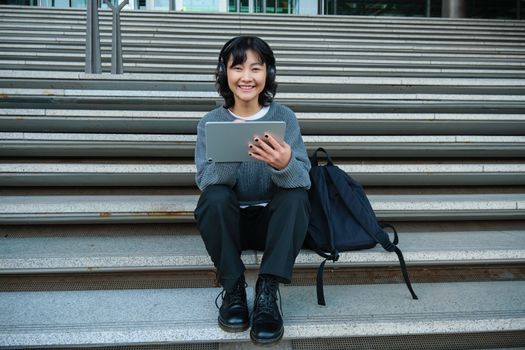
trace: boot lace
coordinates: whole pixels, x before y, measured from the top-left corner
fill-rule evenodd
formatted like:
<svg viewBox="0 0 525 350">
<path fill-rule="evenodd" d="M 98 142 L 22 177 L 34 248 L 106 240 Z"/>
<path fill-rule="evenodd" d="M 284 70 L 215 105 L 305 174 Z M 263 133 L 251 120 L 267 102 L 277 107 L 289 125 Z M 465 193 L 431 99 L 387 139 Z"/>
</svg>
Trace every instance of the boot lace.
<svg viewBox="0 0 525 350">
<path fill-rule="evenodd" d="M 226 299 L 227 304 L 243 303 L 244 300 L 242 291 L 248 286 L 246 282 L 238 282 L 230 292 L 227 292 L 225 288 L 218 294 L 215 300 L 215 304 L 218 310 L 221 307 L 217 304 L 220 297 L 223 304 L 225 299 Z"/>
<path fill-rule="evenodd" d="M 256 296 L 257 303 L 256 308 L 258 310 L 257 314 L 264 313 L 271 314 L 274 318 L 278 318 L 277 313 L 280 311 L 283 315 L 282 308 L 281 295 L 278 286 L 278 282 L 275 280 L 270 280 L 266 282 L 268 283 L 263 283 L 259 292 Z M 279 301 L 279 307 L 277 310 L 273 306 L 276 305 L 277 298 Z M 273 291 L 277 291 L 278 296 Z"/>
</svg>

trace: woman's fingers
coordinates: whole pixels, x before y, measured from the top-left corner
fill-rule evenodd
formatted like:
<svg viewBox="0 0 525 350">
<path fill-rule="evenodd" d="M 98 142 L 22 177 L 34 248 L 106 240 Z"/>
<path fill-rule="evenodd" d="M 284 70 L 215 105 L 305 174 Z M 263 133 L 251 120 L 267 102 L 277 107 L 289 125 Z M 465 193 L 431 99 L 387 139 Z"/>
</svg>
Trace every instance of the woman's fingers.
<svg viewBox="0 0 525 350">
<path fill-rule="evenodd" d="M 264 161 L 271 166 L 277 169 L 282 169 L 286 167 L 291 157 L 291 150 L 289 146 L 284 142 L 280 143 L 274 138 L 269 134 L 267 138 L 265 134 L 264 140 L 260 138 L 255 138 L 253 143 L 250 144 L 250 154 L 253 158 Z"/>
</svg>

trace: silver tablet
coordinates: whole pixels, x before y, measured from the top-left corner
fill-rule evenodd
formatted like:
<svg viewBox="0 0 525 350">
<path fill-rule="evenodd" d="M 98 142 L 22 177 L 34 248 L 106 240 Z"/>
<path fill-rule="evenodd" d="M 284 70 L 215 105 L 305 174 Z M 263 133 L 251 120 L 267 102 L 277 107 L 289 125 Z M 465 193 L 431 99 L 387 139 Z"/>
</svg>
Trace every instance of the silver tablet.
<svg viewBox="0 0 525 350">
<path fill-rule="evenodd" d="M 246 122 L 208 122 L 205 124 L 206 144 L 206 156 L 209 162 L 233 162 L 258 161 L 249 156 L 249 143 L 253 142 L 255 137 L 264 137 L 264 133 L 269 133 L 274 137 L 283 141 L 285 132 L 286 124 L 284 121 L 276 121 L 272 122 L 262 121 L 248 121 Z"/>
</svg>

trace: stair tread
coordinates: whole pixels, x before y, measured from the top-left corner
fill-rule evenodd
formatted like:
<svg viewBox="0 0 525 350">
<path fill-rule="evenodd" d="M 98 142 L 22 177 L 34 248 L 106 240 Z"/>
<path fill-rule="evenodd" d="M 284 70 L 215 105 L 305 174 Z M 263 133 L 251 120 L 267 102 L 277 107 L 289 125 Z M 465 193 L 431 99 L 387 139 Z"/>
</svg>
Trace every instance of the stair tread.
<svg viewBox="0 0 525 350">
<path fill-rule="evenodd" d="M 364 84 L 383 85 L 398 85 L 402 86 L 411 85 L 464 86 L 471 88 L 497 86 L 503 87 L 510 86 L 521 87 L 525 86 L 523 79 L 511 78 L 492 79 L 475 77 L 471 78 L 459 77 L 414 77 L 396 76 L 388 77 L 374 76 L 372 72 L 369 76 L 359 76 L 355 77 L 349 76 L 330 77 L 322 76 L 295 76 L 280 74 L 277 81 L 282 84 L 298 83 L 319 84 L 329 85 L 334 84 L 345 84 L 360 85 Z M 172 83 L 181 82 L 205 82 L 212 85 L 214 81 L 214 75 L 198 73 L 177 74 L 173 73 L 167 74 L 125 73 L 117 76 L 108 74 L 91 74 L 76 72 L 68 72 L 60 71 L 54 72 L 23 70 L 16 70 L 0 69 L 0 79 L 22 79 L 58 81 L 63 80 L 71 84 L 82 82 L 91 82 L 110 81 L 115 82 L 124 81 L 122 87 L 127 87 L 127 81 L 139 82 L 155 82 L 164 81 Z M 508 60 L 501 61 L 501 65 L 509 65 Z M 412 67 L 414 62 L 401 61 Z M 16 86 L 18 82 L 14 81 L 9 86 Z M 517 65 L 525 67 L 525 62 Z M 310 59 L 302 59 L 298 61 L 307 61 Z M 467 64 L 472 65 L 473 61 Z M 371 62 L 369 58 L 366 62 Z M 67 90 L 78 91 L 74 89 Z"/>
<path fill-rule="evenodd" d="M 11 237 L 8 229 L 4 229 L 0 241 L 0 273 L 15 273 L 61 271 L 90 271 L 164 269 L 172 270 L 193 268 L 202 269 L 212 269 L 213 265 L 198 233 L 176 234 L 157 234 L 154 229 L 141 235 L 112 235 L 109 229 L 104 235 L 98 234 L 77 236 L 73 235 L 17 237 Z M 504 261 L 508 263 L 525 262 L 525 230 L 488 231 L 408 232 L 400 232 L 400 247 L 408 264 L 471 264 Z M 378 246 L 367 250 L 341 253 L 336 266 L 376 265 L 397 264 L 397 257 Z M 317 267 L 323 259 L 312 251 L 302 250 L 296 260 L 297 266 Z M 248 250 L 243 253 L 242 258 L 248 268 L 256 267 L 261 263 L 262 253 Z"/>
<path fill-rule="evenodd" d="M 6 223 L 71 222 L 181 222 L 194 221 L 193 214 L 199 195 L 174 193 L 169 195 L 148 194 L 144 195 L 125 195 L 121 194 L 109 195 L 100 194 L 74 195 L 3 195 L 0 202 L 0 222 Z M 482 194 L 395 194 L 369 194 L 370 201 L 379 218 L 397 220 L 402 219 L 466 219 L 476 217 L 501 217 L 518 219 L 525 215 L 525 194 L 520 193 Z"/>
<path fill-rule="evenodd" d="M 292 287 L 281 287 L 281 293 L 285 310 L 284 315 L 285 331 L 284 339 L 395 335 L 410 334 L 437 334 L 461 332 L 481 332 L 523 330 L 525 326 L 525 281 L 505 282 L 431 283 L 413 284 L 420 300 L 413 301 L 403 284 L 325 286 L 327 306 L 317 306 L 314 286 Z M 248 332 L 236 333 L 225 333 L 216 325 L 217 310 L 211 306 L 220 289 L 204 288 L 200 289 L 186 289 L 41 292 L 18 292 L 0 293 L 0 322 L 3 326 L 0 332 L 0 346 L 62 345 L 179 342 L 192 342 L 248 340 Z M 249 299 L 253 300 L 253 288 L 248 288 Z M 189 305 L 192 316 L 188 319 Z"/>
<path fill-rule="evenodd" d="M 304 135 L 303 139 L 309 153 L 322 146 L 334 157 L 410 157 L 439 157 L 443 158 L 460 157 L 501 157 L 508 158 L 522 156 L 525 145 L 525 136 L 519 135 L 344 135 Z M 196 135 L 164 134 L 138 134 L 62 133 L 0 132 L 0 155 L 26 157 L 44 156 L 48 157 L 67 156 L 134 157 L 194 157 Z"/>
<path fill-rule="evenodd" d="M 397 113 L 377 113 L 339 112 L 296 112 L 295 114 L 300 121 L 304 120 L 315 119 L 330 121 L 342 120 L 349 121 L 355 120 L 361 122 L 372 121 L 376 120 L 381 121 L 426 121 L 478 121 L 494 121 L 498 122 L 511 121 L 525 121 L 525 114 L 521 113 L 419 113 L 415 112 Z M 198 121 L 206 113 L 197 111 L 178 111 L 134 110 L 95 110 L 73 109 L 56 109 L 36 108 L 32 109 L 22 108 L 4 108 L 0 110 L 0 118 L 5 118 L 4 116 L 28 117 L 32 116 L 39 117 L 53 117 L 76 118 L 86 117 L 89 118 L 128 118 L 132 119 L 137 118 L 149 118 L 151 123 L 158 119 L 192 119 Z"/>
<path fill-rule="evenodd" d="M 391 143 L 442 143 L 446 142 L 451 143 L 466 143 L 479 142 L 496 143 L 500 142 L 517 144 L 525 142 L 525 136 L 519 135 L 514 135 L 510 136 L 504 135 L 304 135 L 303 138 L 306 144 L 320 142 L 335 143 L 340 142 L 351 143 L 375 142 L 388 144 Z M 195 143 L 197 137 L 195 134 L 191 135 L 171 134 L 144 134 L 114 133 L 56 133 L 34 132 L 0 132 L 0 138 L 3 142 L 10 141 L 25 141 L 29 142 L 34 141 L 65 141 L 74 143 L 89 142 L 117 142 L 121 141 L 128 142 L 154 142 L 158 143 L 167 142 L 175 142 L 179 144 L 182 142 Z"/>
<path fill-rule="evenodd" d="M 136 161 L 108 159 L 104 161 L 98 160 L 67 161 L 61 160 L 14 160 L 0 159 L 0 181 L 5 186 L 99 186 L 150 186 L 153 182 L 157 186 L 195 186 L 196 167 L 191 160 L 177 160 L 154 161 L 144 160 Z M 523 161 L 513 159 L 498 161 L 442 161 L 392 161 L 387 159 L 374 161 L 370 160 L 356 161 L 338 160 L 336 164 L 363 185 L 396 185 L 411 186 L 434 185 L 525 185 L 525 165 Z"/>
<path fill-rule="evenodd" d="M 188 160 L 166 161 L 155 161 L 143 160 L 139 161 L 119 160 L 112 159 L 107 161 L 95 160 L 72 161 L 62 160 L 12 160 L 0 159 L 0 173 L 44 173 L 106 173 L 110 172 L 119 173 L 186 173 L 195 174 L 196 168 L 193 162 Z M 497 161 L 491 160 L 467 161 L 447 161 L 439 160 L 435 162 L 424 160 L 417 161 L 365 160 L 361 161 L 339 160 L 336 165 L 350 174 L 363 173 L 369 174 L 382 173 L 410 173 L 429 172 L 452 173 L 459 172 L 463 173 L 504 172 L 525 172 L 525 160 L 514 159 Z"/>
<path fill-rule="evenodd" d="M 280 99 L 300 99 L 329 101 L 346 100 L 364 100 L 368 99 L 373 100 L 394 102 L 397 101 L 446 101 L 470 101 L 478 103 L 482 101 L 507 102 L 521 102 L 525 101 L 525 97 L 519 94 L 485 94 L 469 94 L 459 93 L 455 94 L 433 93 L 333 93 L 321 92 L 315 93 L 293 92 L 284 92 L 278 94 Z M 39 96 L 77 98 L 86 97 L 104 99 L 119 98 L 123 97 L 130 98 L 134 97 L 147 98 L 219 98 L 218 92 L 212 91 L 169 91 L 159 90 L 155 91 L 135 90 L 109 90 L 57 89 L 11 88 L 0 88 L 0 94 L 11 96 L 30 96 L 34 95 Z"/>
</svg>

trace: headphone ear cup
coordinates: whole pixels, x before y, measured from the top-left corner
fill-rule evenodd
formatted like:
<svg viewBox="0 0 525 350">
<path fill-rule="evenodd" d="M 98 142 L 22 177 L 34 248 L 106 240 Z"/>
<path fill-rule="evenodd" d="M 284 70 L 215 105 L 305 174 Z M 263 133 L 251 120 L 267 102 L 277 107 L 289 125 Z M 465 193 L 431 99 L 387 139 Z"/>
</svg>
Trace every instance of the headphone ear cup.
<svg viewBox="0 0 525 350">
<path fill-rule="evenodd" d="M 274 65 L 268 65 L 267 74 L 267 80 L 271 82 L 274 82 L 276 78 L 276 69 Z"/>
<path fill-rule="evenodd" d="M 217 74 L 219 82 L 222 85 L 227 84 L 227 76 L 225 67 L 223 63 L 222 62 L 218 64 L 217 69 Z"/>
</svg>

